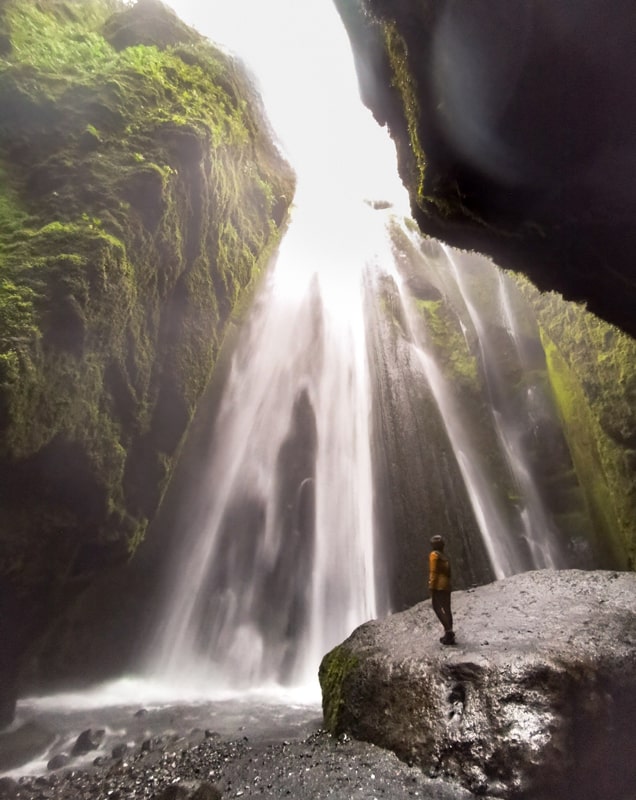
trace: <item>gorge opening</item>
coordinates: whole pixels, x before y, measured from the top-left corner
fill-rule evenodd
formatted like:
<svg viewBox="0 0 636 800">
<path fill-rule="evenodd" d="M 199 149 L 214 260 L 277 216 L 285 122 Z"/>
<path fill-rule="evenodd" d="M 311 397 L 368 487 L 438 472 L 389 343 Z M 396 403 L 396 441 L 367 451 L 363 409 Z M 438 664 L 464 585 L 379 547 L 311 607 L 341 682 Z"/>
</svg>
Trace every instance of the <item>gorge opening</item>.
<svg viewBox="0 0 636 800">
<path fill-rule="evenodd" d="M 360 104 L 348 43 L 334 9 L 318 2 L 307 8 L 280 7 L 287 26 L 274 34 L 264 55 L 260 30 L 252 54 L 230 43 L 256 73 L 276 129 L 298 174 L 298 191 L 289 230 L 245 326 L 232 361 L 209 445 L 209 463 L 183 501 L 145 668 L 159 679 L 233 691 L 280 685 L 315 687 L 320 656 L 368 618 L 410 605 L 423 597 L 426 543 L 434 531 L 448 538 L 458 589 L 533 568 L 597 565 L 601 560 L 584 496 L 576 477 L 551 394 L 538 327 L 519 287 L 484 257 L 453 251 L 418 234 L 408 219 L 407 198 L 397 179 L 391 143 Z M 191 11 L 189 21 L 214 40 L 216 27 Z M 251 36 L 237 20 L 234 33 Z"/>
<path fill-rule="evenodd" d="M 187 448 L 170 491 L 170 516 L 165 508 L 135 558 L 143 572 L 143 546 L 154 547 L 155 560 L 128 609 L 140 599 L 152 607 L 152 623 L 138 636 L 143 654 L 133 665 L 136 676 L 82 694 L 21 704 L 19 713 L 57 705 L 60 709 L 227 697 L 244 698 L 254 707 L 254 692 L 317 701 L 317 667 L 323 655 L 365 620 L 411 606 L 424 598 L 427 542 L 433 532 L 446 536 L 459 590 L 532 568 L 614 566 L 573 460 L 554 399 L 531 294 L 522 279 L 503 273 L 478 254 L 455 251 L 421 235 L 409 215 L 407 196 L 398 178 L 393 145 L 361 103 L 348 40 L 331 2 L 252 4 L 235 0 L 227 13 L 174 2 L 176 10 L 210 39 L 224 41 L 249 63 L 284 150 L 299 178 L 289 229 L 238 326 L 235 319 L 219 371 L 189 435 L 206 457 L 189 463 Z M 163 521 L 167 534 L 155 537 Z"/>
</svg>

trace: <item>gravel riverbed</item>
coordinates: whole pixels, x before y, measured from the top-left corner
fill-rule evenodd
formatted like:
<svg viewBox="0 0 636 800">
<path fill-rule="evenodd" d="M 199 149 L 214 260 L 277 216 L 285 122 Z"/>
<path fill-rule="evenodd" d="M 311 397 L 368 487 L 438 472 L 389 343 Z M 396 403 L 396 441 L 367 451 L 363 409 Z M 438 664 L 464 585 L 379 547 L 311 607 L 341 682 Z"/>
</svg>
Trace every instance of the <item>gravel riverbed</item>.
<svg viewBox="0 0 636 800">
<path fill-rule="evenodd" d="M 197 732 L 168 742 L 159 740 L 121 758 L 103 757 L 86 769 L 62 769 L 39 776 L 0 779 L 0 797 L 21 800 L 215 800 L 219 798 L 300 798 L 307 800 L 326 798 L 370 800 L 384 798 L 392 800 L 470 800 L 474 795 L 441 779 L 431 779 L 420 770 L 402 762 L 391 752 L 344 737 L 336 739 L 319 729 L 303 739 L 271 742 L 262 740 L 250 741 L 248 736 L 227 740 L 214 733 Z"/>
</svg>

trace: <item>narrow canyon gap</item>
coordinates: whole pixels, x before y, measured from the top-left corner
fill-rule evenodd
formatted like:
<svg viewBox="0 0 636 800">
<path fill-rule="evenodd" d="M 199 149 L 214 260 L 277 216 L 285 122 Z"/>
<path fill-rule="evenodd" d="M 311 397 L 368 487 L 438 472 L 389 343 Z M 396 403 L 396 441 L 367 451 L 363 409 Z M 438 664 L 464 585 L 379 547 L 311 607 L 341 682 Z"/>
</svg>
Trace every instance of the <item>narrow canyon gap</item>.
<svg viewBox="0 0 636 800">
<path fill-rule="evenodd" d="M 422 599 L 426 543 L 433 532 L 445 534 L 456 566 L 456 585 L 467 586 L 533 568 L 604 565 L 612 560 L 598 544 L 583 493 L 576 478 L 549 387 L 536 319 L 518 286 L 483 257 L 454 251 L 420 236 L 406 218 L 406 196 L 398 182 L 391 145 L 360 102 L 347 40 L 331 3 L 315 2 L 304 8 L 268 8 L 261 23 L 274 22 L 274 32 L 258 31 L 276 57 L 267 64 L 260 49 L 245 53 L 300 182 L 290 228 L 239 338 L 211 435 L 208 464 L 185 495 L 169 554 L 144 668 L 157 677 L 227 690 L 282 685 L 314 687 L 320 657 L 364 620 Z M 211 39 L 221 38 L 213 23 L 175 2 L 174 7 Z"/>
</svg>

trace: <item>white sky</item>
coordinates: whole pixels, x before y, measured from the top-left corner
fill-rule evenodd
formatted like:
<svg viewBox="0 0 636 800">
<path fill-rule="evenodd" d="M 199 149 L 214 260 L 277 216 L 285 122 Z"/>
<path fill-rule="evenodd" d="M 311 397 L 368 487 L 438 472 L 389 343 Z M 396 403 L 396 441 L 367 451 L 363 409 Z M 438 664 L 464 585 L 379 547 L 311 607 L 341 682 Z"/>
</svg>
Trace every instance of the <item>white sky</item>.
<svg viewBox="0 0 636 800">
<path fill-rule="evenodd" d="M 394 146 L 385 130 L 381 129 L 361 102 L 348 37 L 331 0 L 215 0 L 205 3 L 200 0 L 166 0 L 180 17 L 204 35 L 241 57 L 257 76 L 269 117 L 299 178 L 299 196 L 309 191 L 314 201 L 332 202 L 335 196 L 352 190 L 359 198 L 404 200 L 404 191 L 397 175 Z"/>
</svg>

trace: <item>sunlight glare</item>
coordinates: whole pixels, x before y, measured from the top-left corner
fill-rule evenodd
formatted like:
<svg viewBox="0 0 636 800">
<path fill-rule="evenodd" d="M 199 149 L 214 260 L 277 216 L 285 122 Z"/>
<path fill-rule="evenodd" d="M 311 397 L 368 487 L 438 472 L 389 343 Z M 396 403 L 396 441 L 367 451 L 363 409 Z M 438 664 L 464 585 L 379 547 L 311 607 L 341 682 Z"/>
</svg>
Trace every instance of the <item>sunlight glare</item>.
<svg viewBox="0 0 636 800">
<path fill-rule="evenodd" d="M 202 5 L 199 0 L 167 0 L 182 19 L 214 42 L 241 58 L 256 77 L 270 120 L 299 179 L 296 203 L 304 203 L 306 194 L 326 204 L 350 197 L 392 201 L 401 213 L 408 213 L 406 193 L 397 174 L 395 149 L 385 129 L 380 128 L 361 102 L 349 41 L 339 16 L 330 0 L 228 0 Z"/>
</svg>

